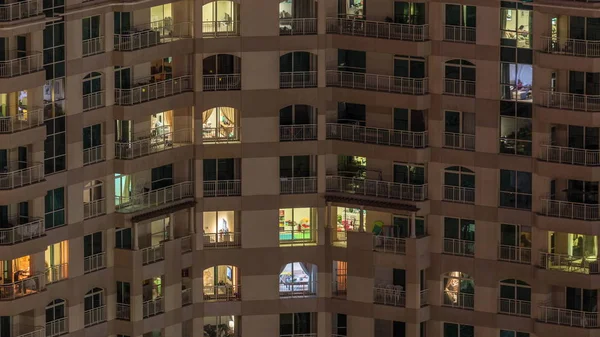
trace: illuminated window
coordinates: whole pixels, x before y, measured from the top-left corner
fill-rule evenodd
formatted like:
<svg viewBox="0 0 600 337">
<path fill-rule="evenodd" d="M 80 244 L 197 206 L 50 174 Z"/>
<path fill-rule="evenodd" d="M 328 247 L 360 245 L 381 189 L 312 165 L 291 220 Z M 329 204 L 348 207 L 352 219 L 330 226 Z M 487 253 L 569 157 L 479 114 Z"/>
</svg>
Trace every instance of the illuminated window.
<svg viewBox="0 0 600 337">
<path fill-rule="evenodd" d="M 316 237 L 315 229 L 316 231 L 316 212 L 311 208 L 288 208 L 279 210 L 279 238 L 280 242 L 291 241 L 314 241 Z"/>
</svg>

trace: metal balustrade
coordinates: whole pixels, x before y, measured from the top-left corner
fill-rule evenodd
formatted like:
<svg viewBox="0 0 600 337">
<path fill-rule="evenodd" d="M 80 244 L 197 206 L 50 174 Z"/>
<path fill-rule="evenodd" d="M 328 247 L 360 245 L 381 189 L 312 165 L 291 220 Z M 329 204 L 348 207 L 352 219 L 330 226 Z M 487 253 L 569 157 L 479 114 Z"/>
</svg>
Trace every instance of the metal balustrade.
<svg viewBox="0 0 600 337">
<path fill-rule="evenodd" d="M 564 164 L 588 166 L 600 166 L 600 150 L 592 150 L 575 148 L 549 145 L 541 145 L 541 154 L 540 159 L 545 161 Z"/>
<path fill-rule="evenodd" d="M 181 252 L 184 253 L 191 252 L 192 250 L 192 243 L 191 236 L 183 236 L 185 237 L 181 237 Z"/>
<path fill-rule="evenodd" d="M 404 307 L 406 303 L 406 295 L 405 291 L 398 290 L 395 286 L 375 286 L 373 289 L 373 300 L 375 304 L 380 304 L 384 305 L 400 307 Z"/>
<path fill-rule="evenodd" d="M 313 280 L 305 281 L 287 281 L 279 280 L 279 294 L 280 298 L 294 298 L 317 297 L 317 282 Z"/>
<path fill-rule="evenodd" d="M 516 263 L 531 264 L 531 248 L 527 247 L 522 247 L 506 245 L 499 245 L 498 259 L 502 261 L 514 262 Z"/>
<path fill-rule="evenodd" d="M 82 100 L 83 107 L 83 111 L 88 111 L 100 108 L 105 106 L 105 91 L 101 90 L 101 91 L 94 92 L 89 94 L 83 95 Z"/>
<path fill-rule="evenodd" d="M 164 245 L 165 244 L 161 243 L 156 245 L 140 249 L 142 256 L 142 265 L 146 265 L 158 262 L 164 260 L 165 251 L 164 250 Z"/>
<path fill-rule="evenodd" d="M 332 282 L 332 297 L 343 298 L 347 297 L 347 281 L 345 276 L 342 281 L 336 281 Z M 340 275 L 335 278 L 340 279 Z"/>
<path fill-rule="evenodd" d="M 238 74 L 221 74 L 207 75 L 203 75 L 203 91 L 218 91 L 241 90 L 241 74 L 237 73 Z"/>
<path fill-rule="evenodd" d="M 317 18 L 279 18 L 279 27 L 280 35 L 311 35 L 317 33 Z"/>
<path fill-rule="evenodd" d="M 101 306 L 85 311 L 84 312 L 84 327 L 88 327 L 97 324 L 102 323 L 106 321 L 106 306 Z"/>
<path fill-rule="evenodd" d="M 4 168 L 0 172 L 0 190 L 4 190 L 17 188 L 28 185 L 34 184 L 43 181 L 45 177 L 44 172 L 44 167 L 42 163 L 31 163 L 12 161 L 14 162 L 8 162 Z"/>
<path fill-rule="evenodd" d="M 419 185 L 406 184 L 376 180 L 349 177 L 335 176 L 326 176 L 326 192 L 337 192 L 346 193 L 391 199 L 395 199 L 415 201 L 423 201 L 427 199 L 427 184 Z"/>
<path fill-rule="evenodd" d="M 443 185 L 443 200 L 446 201 L 465 203 L 472 204 L 475 202 L 475 189 L 473 188 L 463 187 L 457 186 Z"/>
<path fill-rule="evenodd" d="M 106 267 L 106 252 L 101 252 L 85 257 L 84 260 L 84 273 L 89 273 L 102 269 Z"/>
<path fill-rule="evenodd" d="M 45 272 L 46 278 L 46 284 L 49 284 L 57 282 L 64 280 L 68 278 L 68 263 L 63 263 L 65 264 L 56 265 L 48 267 Z"/>
<path fill-rule="evenodd" d="M 504 314 L 518 316 L 531 317 L 531 301 L 518 300 L 514 299 L 502 298 L 498 298 L 498 312 Z"/>
<path fill-rule="evenodd" d="M 475 135 L 469 134 L 444 132 L 444 147 L 449 148 L 462 150 L 473 151 L 475 150 Z"/>
<path fill-rule="evenodd" d="M 230 248 L 234 248 L 241 247 L 241 232 L 228 232 L 224 233 L 203 233 L 203 241 L 204 249 Z"/>
<path fill-rule="evenodd" d="M 420 291 L 420 305 L 421 307 L 425 306 L 429 304 L 429 294 L 428 289 L 424 289 Z"/>
<path fill-rule="evenodd" d="M 62 318 L 53 320 L 49 322 L 46 322 L 45 331 L 45 337 L 54 337 L 59 336 L 65 334 L 69 332 L 68 320 L 67 316 Z M 44 336 L 43 334 L 39 337 Z"/>
<path fill-rule="evenodd" d="M 106 213 L 106 203 L 104 198 L 96 200 L 95 200 L 88 202 L 84 202 L 83 207 L 84 205 L 84 219 L 88 219 L 96 217 L 102 215 Z"/>
<path fill-rule="evenodd" d="M 192 133 L 191 129 L 186 128 L 182 129 L 178 129 L 174 131 L 154 134 L 149 133 L 141 137 L 137 137 L 137 140 L 128 142 L 115 142 L 115 158 L 118 159 L 129 160 L 168 150 L 181 146 L 192 144 Z"/>
<path fill-rule="evenodd" d="M 599 312 L 589 312 L 560 308 L 545 306 L 539 306 L 539 316 L 538 320 L 541 322 L 566 326 L 586 328 L 599 328 Z"/>
<path fill-rule="evenodd" d="M 44 125 L 44 120 L 43 109 L 37 108 L 33 108 L 25 112 L 21 112 L 15 115 L 9 116 L 0 116 L 0 134 L 13 133 L 25 130 L 32 128 L 39 127 Z M 9 111 L 13 109 L 8 108 Z"/>
<path fill-rule="evenodd" d="M 193 299 L 192 292 L 192 288 L 184 288 L 186 289 L 182 289 L 181 293 L 182 299 L 182 306 L 192 304 Z"/>
<path fill-rule="evenodd" d="M 445 290 L 443 296 L 443 306 L 447 306 L 451 307 L 464 309 L 468 309 L 472 310 L 474 307 L 474 294 L 457 292 L 458 291 L 451 291 Z"/>
<path fill-rule="evenodd" d="M 461 96 L 470 97 L 476 97 L 476 82 L 474 81 L 451 79 L 446 78 L 444 81 L 444 89 L 443 93 L 447 95 Z"/>
<path fill-rule="evenodd" d="M 7 337 L 50 337 L 44 326 L 33 326 L 25 324 L 15 324 L 9 327 L 11 332 L 11 336 L 6 336 Z"/>
<path fill-rule="evenodd" d="M 445 25 L 444 30 L 444 40 L 449 42 L 472 43 L 476 42 L 476 27 L 455 26 L 449 25 Z"/>
<path fill-rule="evenodd" d="M 134 81 L 135 85 L 131 88 L 125 89 L 115 89 L 115 105 L 124 106 L 138 104 L 158 99 L 175 95 L 193 90 L 192 75 L 184 75 L 169 79 L 156 81 L 151 77 Z"/>
<path fill-rule="evenodd" d="M 403 24 L 388 22 L 361 20 L 342 18 L 327 18 L 326 23 L 326 32 L 329 34 L 335 34 L 357 36 L 396 40 L 421 42 L 429 39 L 429 25 L 425 24 L 421 25 Z"/>
<path fill-rule="evenodd" d="M 43 218 L 27 217 L 11 217 L 4 222 L 3 220 L 2 228 L 0 228 L 0 245 L 10 245 L 34 239 L 45 235 L 45 227 Z"/>
<path fill-rule="evenodd" d="M 600 41 L 587 40 L 558 37 L 550 37 L 545 36 L 541 37 L 542 44 L 541 51 L 546 53 L 563 55 L 585 57 L 595 58 L 600 57 Z"/>
<path fill-rule="evenodd" d="M 312 88 L 317 87 L 317 71 L 298 71 L 294 72 L 280 72 L 280 88 L 284 89 L 287 88 Z"/>
<path fill-rule="evenodd" d="M 241 285 L 223 284 L 219 285 L 206 286 L 206 284 L 203 288 L 203 295 L 205 301 L 237 301 L 241 299 Z"/>
<path fill-rule="evenodd" d="M 385 253 L 402 254 L 402 255 L 406 254 L 406 238 L 391 237 L 378 235 L 373 235 L 373 250 L 376 251 Z"/>
<path fill-rule="evenodd" d="M 296 194 L 317 193 L 317 177 L 290 177 L 288 178 L 280 178 L 280 194 Z"/>
<path fill-rule="evenodd" d="M 428 78 L 412 78 L 354 72 L 331 70 L 327 70 L 326 75 L 326 83 L 328 87 L 335 87 L 375 91 L 393 93 L 416 95 L 423 95 L 428 94 Z"/>
<path fill-rule="evenodd" d="M 104 36 L 88 39 L 82 41 L 82 56 L 85 57 L 94 55 L 102 53 L 105 51 L 104 42 L 105 39 Z"/>
<path fill-rule="evenodd" d="M 293 125 L 281 125 L 279 128 L 279 137 L 280 141 L 298 141 L 317 140 L 317 132 L 318 128 L 317 124 L 297 124 Z"/>
<path fill-rule="evenodd" d="M 589 221 L 595 221 L 600 220 L 599 207 L 600 205 L 596 204 L 588 204 L 565 201 L 546 199 L 541 199 L 542 207 L 541 215 L 562 218 L 575 219 Z"/>
<path fill-rule="evenodd" d="M 45 289 L 46 285 L 45 282 L 46 278 L 45 273 L 39 273 L 23 279 L 10 283 L 6 283 L 0 284 L 0 300 L 4 301 L 13 300 L 25 296 L 37 293 Z"/>
<path fill-rule="evenodd" d="M 129 196 L 115 196 L 115 206 L 117 212 L 128 213 L 150 208 L 178 201 L 184 199 L 193 197 L 194 187 L 192 181 L 185 181 L 165 187 L 141 193 L 133 194 Z"/>
<path fill-rule="evenodd" d="M 233 126 L 231 127 L 224 127 L 221 126 L 213 128 L 202 127 L 202 139 L 203 143 L 219 143 L 240 142 L 240 134 L 241 128 Z"/>
<path fill-rule="evenodd" d="M 240 22 L 238 21 L 225 20 L 221 21 L 202 21 L 202 33 L 204 37 L 224 37 L 239 36 L 240 32 Z"/>
<path fill-rule="evenodd" d="M 157 297 L 155 299 L 143 302 L 143 318 L 146 318 L 160 314 L 164 312 L 164 302 L 162 297 Z"/>
<path fill-rule="evenodd" d="M 131 311 L 130 304 L 121 303 L 117 303 L 116 306 L 116 317 L 117 319 L 129 321 L 131 318 Z"/>
<path fill-rule="evenodd" d="M 327 139 L 364 143 L 373 144 L 414 148 L 424 148 L 428 146 L 428 131 L 422 131 L 418 132 L 410 131 L 389 129 L 369 127 L 351 124 L 331 123 L 327 123 L 326 128 L 326 135 Z"/>
<path fill-rule="evenodd" d="M 6 59 L 0 62 L 0 78 L 9 78 L 23 75 L 43 70 L 42 53 L 38 52 L 27 52 L 14 50 L 7 53 Z"/>
<path fill-rule="evenodd" d="M 544 252 L 540 252 L 540 267 L 549 270 L 554 270 L 573 273 L 590 274 L 600 274 L 598 257 L 586 257 L 563 254 L 559 254 Z"/>
<path fill-rule="evenodd" d="M 475 252 L 475 242 L 473 241 L 456 239 L 448 238 L 444 238 L 443 245 L 443 253 L 448 254 L 462 256 L 474 256 Z"/>
<path fill-rule="evenodd" d="M 24 1 L 21 1 L 9 3 L 5 3 L 0 6 L 0 22 L 8 22 L 32 17 L 40 15 L 43 13 L 43 7 L 42 0 L 28 0 Z"/>
<path fill-rule="evenodd" d="M 83 162 L 84 166 L 94 164 L 105 160 L 104 144 L 84 149 L 83 152 Z"/>
<path fill-rule="evenodd" d="M 562 92 L 558 92 L 550 90 L 539 90 L 540 95 L 536 96 L 541 98 L 535 100 L 537 104 L 543 107 L 567 110 L 593 112 L 600 112 L 600 95 L 589 95 L 577 94 Z"/>
<path fill-rule="evenodd" d="M 204 189 L 204 197 L 218 197 L 237 196 L 241 196 L 241 180 L 237 179 L 232 180 L 226 180 L 204 181 L 203 191 Z"/>
<path fill-rule="evenodd" d="M 192 37 L 193 26 L 193 22 L 178 22 L 174 23 L 170 18 L 132 27 L 130 31 L 114 35 L 114 49 L 117 51 L 132 51 L 151 47 L 163 43 L 172 42 L 178 40 Z"/>
</svg>

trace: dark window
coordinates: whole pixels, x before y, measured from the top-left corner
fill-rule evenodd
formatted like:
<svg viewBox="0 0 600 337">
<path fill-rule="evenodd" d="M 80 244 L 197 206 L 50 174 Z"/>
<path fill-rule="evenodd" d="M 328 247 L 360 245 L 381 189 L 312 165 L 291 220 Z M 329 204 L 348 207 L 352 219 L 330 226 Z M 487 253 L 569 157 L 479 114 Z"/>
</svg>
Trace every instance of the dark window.
<svg viewBox="0 0 600 337">
<path fill-rule="evenodd" d="M 103 252 L 102 236 L 102 232 L 98 232 L 84 236 L 84 257 L 87 257 Z"/>
<path fill-rule="evenodd" d="M 508 170 L 500 170 L 500 206 L 504 207 L 524 209 L 531 209 L 532 193 L 532 187 L 531 172 L 524 172 Z"/>
<path fill-rule="evenodd" d="M 338 49 L 338 70 L 343 71 L 365 73 L 366 71 L 366 52 L 362 51 L 348 50 L 342 49 Z"/>
<path fill-rule="evenodd" d="M 62 187 L 47 192 L 45 199 L 45 228 L 48 229 L 64 225 L 65 223 L 65 197 L 64 188 Z"/>
</svg>

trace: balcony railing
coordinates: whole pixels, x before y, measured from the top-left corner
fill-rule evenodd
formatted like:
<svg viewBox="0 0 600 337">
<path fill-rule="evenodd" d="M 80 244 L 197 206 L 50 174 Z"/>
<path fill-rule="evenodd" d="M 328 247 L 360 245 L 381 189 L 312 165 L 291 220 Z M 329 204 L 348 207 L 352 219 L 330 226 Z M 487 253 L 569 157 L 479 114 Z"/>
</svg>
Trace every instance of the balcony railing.
<svg viewBox="0 0 600 337">
<path fill-rule="evenodd" d="M 415 95 L 423 95 L 428 93 L 428 78 L 410 78 L 385 75 L 372 74 L 333 70 L 327 70 L 326 74 L 327 86 L 384 92 L 404 94 Z"/>
<path fill-rule="evenodd" d="M 406 302 L 406 296 L 405 291 L 402 291 L 393 286 L 375 286 L 373 289 L 374 293 L 373 295 L 375 304 L 379 304 L 400 307 L 404 307 Z"/>
<path fill-rule="evenodd" d="M 241 74 L 237 73 L 238 74 L 225 74 L 207 75 L 203 75 L 203 91 L 218 91 L 241 90 Z"/>
<path fill-rule="evenodd" d="M 329 34 L 336 34 L 376 38 L 419 42 L 424 41 L 429 39 L 429 25 L 416 25 L 374 21 L 359 20 L 342 18 L 327 18 L 326 25 L 326 32 Z"/>
<path fill-rule="evenodd" d="M 101 306 L 85 311 L 84 312 L 84 326 L 87 327 L 97 324 L 102 323 L 106 321 L 106 306 Z"/>
<path fill-rule="evenodd" d="M 557 254 L 544 252 L 540 252 L 540 267 L 544 269 L 575 273 L 590 274 L 599 274 L 599 263 L 597 257 L 586 257 L 561 254 Z"/>
<path fill-rule="evenodd" d="M 85 257 L 84 260 L 84 273 L 89 273 L 102 269 L 106 267 L 106 252 L 101 252 Z"/>
<path fill-rule="evenodd" d="M 546 199 L 542 199 L 542 210 L 541 214 L 546 216 L 562 218 L 575 219 L 589 221 L 595 221 L 600 220 L 599 208 L 599 204 L 588 204 Z"/>
<path fill-rule="evenodd" d="M 536 100 L 539 105 L 544 107 L 551 108 L 568 110 L 572 110 L 592 112 L 600 112 L 600 95 L 593 95 L 575 94 L 563 92 L 559 92 L 548 90 L 540 90 L 540 100 Z"/>
<path fill-rule="evenodd" d="M 296 194 L 317 193 L 317 177 L 295 177 L 293 178 L 280 178 L 280 194 Z"/>
<path fill-rule="evenodd" d="M 476 93 L 476 82 L 474 81 L 451 79 L 446 78 L 444 81 L 445 85 L 444 86 L 444 94 L 449 95 L 462 96 L 471 97 L 475 97 Z"/>
<path fill-rule="evenodd" d="M 83 111 L 88 111 L 100 108 L 105 106 L 105 93 L 102 89 L 102 91 L 99 91 L 85 95 L 83 95 L 82 99 L 83 107 Z"/>
<path fill-rule="evenodd" d="M 205 249 L 230 248 L 235 248 L 241 246 L 241 232 L 229 232 L 225 233 L 203 233 L 203 243 Z"/>
<path fill-rule="evenodd" d="M 600 150 L 592 150 L 575 148 L 549 145 L 541 145 L 541 160 L 558 163 L 574 165 L 591 166 L 600 166 Z"/>
<path fill-rule="evenodd" d="M 189 22 L 183 22 L 173 23 L 171 18 L 170 18 L 134 27 L 128 32 L 114 35 L 114 49 L 118 51 L 131 51 L 155 46 L 161 43 L 171 42 L 179 39 L 188 38 L 192 36 L 193 23 Z"/>
<path fill-rule="evenodd" d="M 343 298 L 347 297 L 347 282 L 346 278 L 344 278 L 340 281 L 336 281 L 332 282 L 332 297 Z M 339 279 L 341 277 L 335 277 Z"/>
<path fill-rule="evenodd" d="M 470 134 L 458 133 L 454 133 L 444 132 L 444 147 L 449 148 L 462 150 L 473 151 L 475 150 L 475 135 Z"/>
<path fill-rule="evenodd" d="M 476 43 L 476 28 L 472 27 L 458 26 L 446 25 L 444 32 L 444 41 L 467 43 Z"/>
<path fill-rule="evenodd" d="M 335 176 L 326 176 L 326 192 L 337 192 L 392 199 L 397 199 L 415 201 L 423 201 L 427 199 L 427 184 L 419 185 L 406 184 L 376 180 Z"/>
<path fill-rule="evenodd" d="M 505 245 L 499 245 L 499 249 L 498 258 L 499 260 L 518 263 L 529 264 L 531 263 L 531 248 L 527 247 L 521 247 Z"/>
<path fill-rule="evenodd" d="M 520 300 L 504 298 L 498 298 L 498 312 L 504 314 L 518 316 L 531 317 L 531 302 L 529 301 Z"/>
<path fill-rule="evenodd" d="M 165 256 L 164 248 L 164 244 L 161 243 L 156 245 L 140 249 L 142 256 L 142 261 L 143 265 L 146 265 L 158 262 L 164 260 L 164 254 Z"/>
<path fill-rule="evenodd" d="M 104 145 L 102 144 L 100 145 L 88 148 L 83 150 L 83 160 L 84 166 L 89 165 L 100 162 L 105 160 L 105 158 Z"/>
<path fill-rule="evenodd" d="M 281 125 L 279 129 L 280 131 L 279 135 L 280 141 L 298 141 L 317 140 L 317 131 L 318 129 L 317 124 L 297 124 L 295 125 Z"/>
<path fill-rule="evenodd" d="M 162 297 L 157 297 L 155 299 L 143 302 L 143 318 L 146 318 L 160 314 L 164 312 L 164 302 Z"/>
<path fill-rule="evenodd" d="M 15 324 L 9 327 L 11 331 L 10 336 L 5 337 L 50 337 L 51 335 L 45 331 L 47 329 L 43 326 L 34 326 L 23 324 Z M 4 337 L 6 336 L 1 336 Z"/>
<path fill-rule="evenodd" d="M 131 311 L 130 304 L 118 303 L 116 305 L 116 317 L 117 319 L 129 321 L 131 318 Z"/>
<path fill-rule="evenodd" d="M 54 337 L 59 336 L 65 334 L 69 332 L 68 319 L 67 317 L 63 317 L 65 318 L 56 319 L 52 321 L 48 322 L 46 322 L 45 332 L 45 337 Z M 39 337 L 44 336 L 43 334 Z"/>
<path fill-rule="evenodd" d="M 472 204 L 475 202 L 475 189 L 473 188 L 461 187 L 457 186 L 443 185 L 443 200 L 446 201 L 465 203 Z"/>
<path fill-rule="evenodd" d="M 241 299 L 241 285 L 234 285 L 229 284 L 225 285 L 203 286 L 203 295 L 205 301 L 237 301 Z"/>
<path fill-rule="evenodd" d="M 429 303 L 428 296 L 429 298 L 428 289 L 424 289 L 420 291 L 420 306 L 422 307 L 428 305 Z"/>
<path fill-rule="evenodd" d="M 0 61 L 0 78 L 8 78 L 27 74 L 43 70 L 42 54 L 38 52 L 33 52 L 11 51 L 7 58 L 9 60 Z"/>
<path fill-rule="evenodd" d="M 0 228 L 0 245 L 10 245 L 34 239 L 43 236 L 45 233 L 44 219 L 32 217 L 28 218 L 14 217 L 16 218 L 9 218 L 6 223 L 2 224 L 2 228 Z"/>
<path fill-rule="evenodd" d="M 192 181 L 184 181 L 184 182 L 173 184 L 173 185 L 128 196 L 115 196 L 115 204 L 117 212 L 126 213 L 135 212 L 141 210 L 166 204 L 193 197 L 194 185 Z"/>
<path fill-rule="evenodd" d="M 456 239 L 448 238 L 444 238 L 443 251 L 446 255 L 447 254 L 462 256 L 474 256 L 475 252 L 475 242 L 473 241 Z"/>
<path fill-rule="evenodd" d="M 317 86 L 317 71 L 299 71 L 295 72 L 280 72 L 280 88 L 313 88 Z"/>
<path fill-rule="evenodd" d="M 560 308 L 545 306 L 539 306 L 539 321 L 546 323 L 554 324 L 573 327 L 590 328 L 599 328 L 599 312 L 589 312 Z"/>
<path fill-rule="evenodd" d="M 142 80 L 137 80 L 135 85 L 129 89 L 115 89 L 115 105 L 124 106 L 138 104 L 162 98 L 179 94 L 184 92 L 191 91 L 193 87 L 191 75 L 185 75 L 166 80 L 156 81 L 152 78 L 148 78 L 146 81 Z"/>
<path fill-rule="evenodd" d="M 203 143 L 220 143 L 239 142 L 240 138 L 240 132 L 241 128 L 233 126 L 227 127 L 220 126 L 216 128 L 211 128 L 203 127 L 202 130 L 203 137 L 202 138 Z"/>
<path fill-rule="evenodd" d="M 317 296 L 317 282 L 313 280 L 306 281 L 302 282 L 289 282 L 280 280 L 279 285 L 279 294 L 280 298 L 296 298 L 313 297 Z"/>
<path fill-rule="evenodd" d="M 56 265 L 48 267 L 45 272 L 46 278 L 46 284 L 49 284 L 57 282 L 64 280 L 68 278 L 68 263 L 63 263 L 65 264 Z"/>
<path fill-rule="evenodd" d="M 542 51 L 547 53 L 574 56 L 595 58 L 600 57 L 600 41 L 586 40 L 563 38 L 541 37 L 542 43 Z"/>
<path fill-rule="evenodd" d="M 280 35 L 309 35 L 317 33 L 317 18 L 279 18 Z"/>
<path fill-rule="evenodd" d="M 184 253 L 191 252 L 192 250 L 192 243 L 191 236 L 183 236 L 185 237 L 181 237 L 181 252 Z"/>
<path fill-rule="evenodd" d="M 192 298 L 193 293 L 192 292 L 192 288 L 184 288 L 186 289 L 182 289 L 181 293 L 182 299 L 182 306 L 192 304 L 193 296 Z"/>
<path fill-rule="evenodd" d="M 373 235 L 373 250 L 376 251 L 385 253 L 402 254 L 402 255 L 406 254 L 406 239 L 404 238 L 390 237 L 378 235 Z"/>
<path fill-rule="evenodd" d="M 236 179 L 234 180 L 222 180 L 208 181 L 204 181 L 204 197 L 216 197 L 241 196 L 241 180 Z"/>
<path fill-rule="evenodd" d="M 228 20 L 224 21 L 202 21 L 202 33 L 204 37 L 222 37 L 239 36 L 240 30 L 240 21 L 235 21 Z"/>
<path fill-rule="evenodd" d="M 428 131 L 423 131 L 417 132 L 411 131 L 387 129 L 381 128 L 368 127 L 351 124 L 327 123 L 326 134 L 327 139 L 355 142 L 373 144 L 414 148 L 424 148 L 428 146 Z"/>
<path fill-rule="evenodd" d="M 46 277 L 44 273 L 39 273 L 23 279 L 10 283 L 6 283 L 0 284 L 0 300 L 6 301 L 37 293 L 45 289 L 45 281 Z"/>
<path fill-rule="evenodd" d="M 43 9 L 42 0 L 29 0 L 20 2 L 7 3 L 0 5 L 0 22 L 6 22 L 23 19 L 36 16 L 42 14 Z"/>
<path fill-rule="evenodd" d="M 98 37 L 85 40 L 82 41 L 82 56 L 85 57 L 94 55 L 99 54 L 104 52 L 104 42 L 105 38 L 102 36 Z"/>
<path fill-rule="evenodd" d="M 6 116 L 0 117 L 0 134 L 13 133 L 32 128 L 37 127 L 44 125 L 43 109 L 34 108 L 25 112 L 19 113 L 13 116 Z"/>
<path fill-rule="evenodd" d="M 115 142 L 115 158 L 125 160 L 129 160 L 172 149 L 176 147 L 192 144 L 192 134 L 191 129 L 183 128 L 171 132 L 161 133 L 154 135 L 149 134 L 134 141 L 128 142 Z"/>
<path fill-rule="evenodd" d="M 457 292 L 455 291 L 451 291 L 445 290 L 443 296 L 443 306 L 448 306 L 456 308 L 467 309 L 474 309 L 474 294 Z"/>
<path fill-rule="evenodd" d="M 84 205 L 84 219 L 88 219 L 96 217 L 102 215 L 106 213 L 106 208 L 105 199 L 103 198 L 101 199 L 95 200 L 88 202 L 84 202 L 83 207 Z"/>
<path fill-rule="evenodd" d="M 9 162 L 0 172 L 0 190 L 12 189 L 28 185 L 37 183 L 44 180 L 44 168 L 42 163 L 36 163 L 28 164 L 25 162 L 18 162 Z"/>
</svg>

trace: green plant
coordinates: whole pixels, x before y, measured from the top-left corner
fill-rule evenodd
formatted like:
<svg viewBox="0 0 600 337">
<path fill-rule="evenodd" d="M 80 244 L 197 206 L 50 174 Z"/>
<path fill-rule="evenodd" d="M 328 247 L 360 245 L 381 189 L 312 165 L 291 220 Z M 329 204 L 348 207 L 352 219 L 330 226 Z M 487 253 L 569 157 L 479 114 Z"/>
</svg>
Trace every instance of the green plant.
<svg viewBox="0 0 600 337">
<path fill-rule="evenodd" d="M 207 337 L 233 337 L 235 333 L 231 330 L 230 330 L 227 324 L 221 324 L 217 325 L 207 324 L 208 325 L 204 325 L 204 336 Z"/>
</svg>

